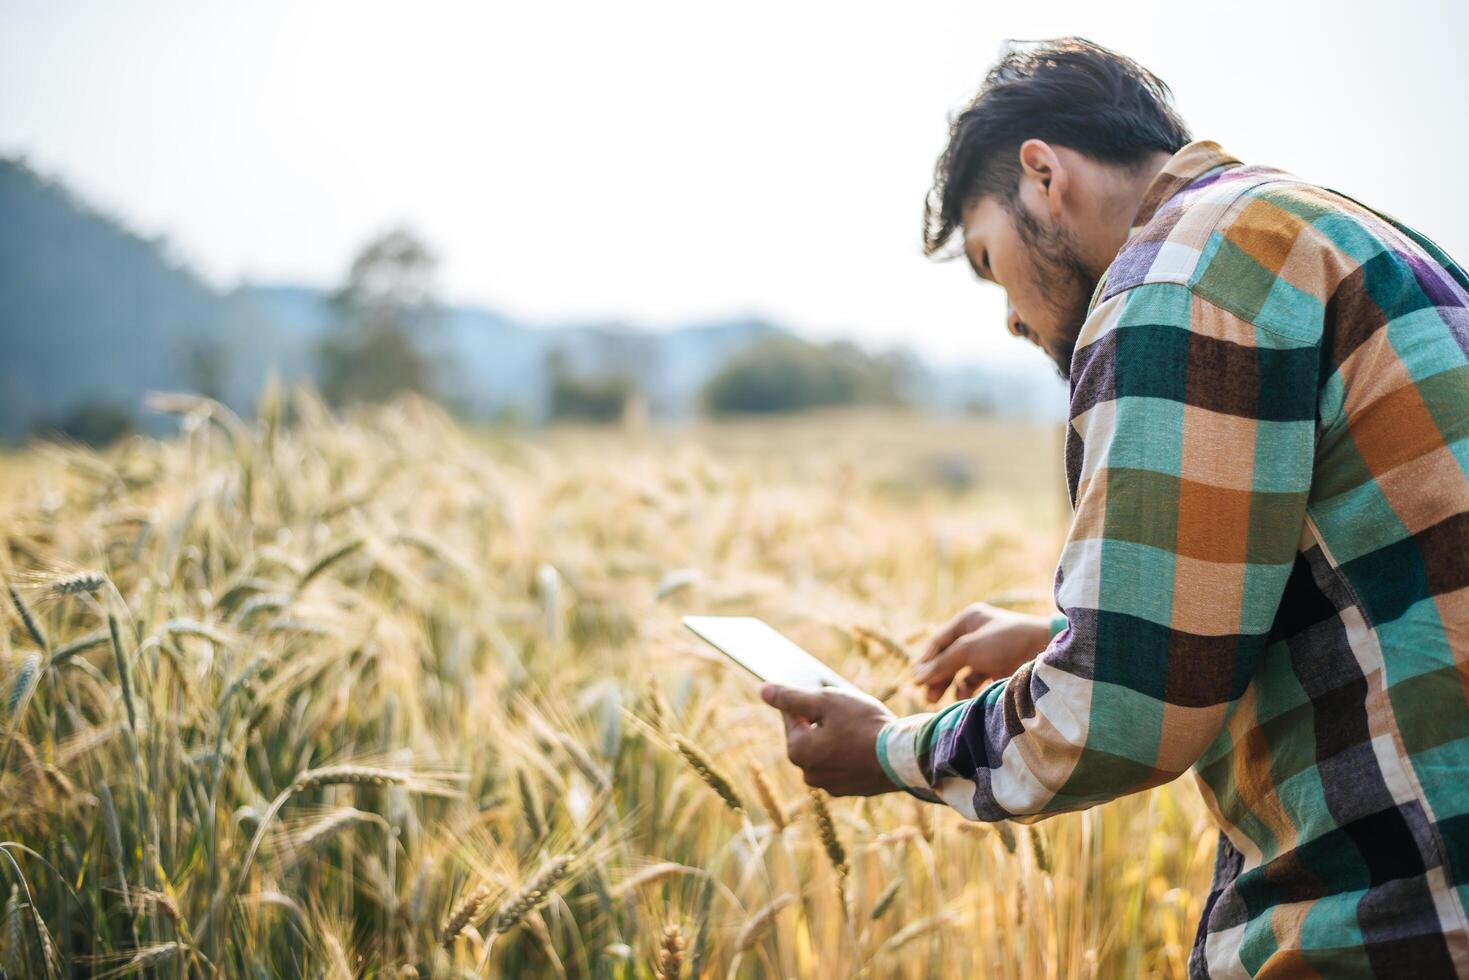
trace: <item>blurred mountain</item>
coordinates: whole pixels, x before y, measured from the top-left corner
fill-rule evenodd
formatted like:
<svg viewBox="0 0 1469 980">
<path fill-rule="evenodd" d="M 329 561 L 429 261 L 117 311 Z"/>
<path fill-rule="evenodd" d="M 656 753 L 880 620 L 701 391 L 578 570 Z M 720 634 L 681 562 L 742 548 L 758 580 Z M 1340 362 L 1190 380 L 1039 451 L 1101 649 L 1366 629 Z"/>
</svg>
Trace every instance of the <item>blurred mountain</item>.
<svg viewBox="0 0 1469 980">
<path fill-rule="evenodd" d="M 59 417 L 81 401 L 132 403 L 140 390 L 178 383 L 180 340 L 220 324 L 220 299 L 189 271 L 167 260 L 160 241 L 144 239 L 83 204 L 63 189 L 15 161 L 0 161 L 0 351 L 0 434 L 11 437 L 25 433 L 32 424 Z"/>
<path fill-rule="evenodd" d="M 148 390 L 201 390 L 243 411 L 250 407 L 271 370 L 288 380 L 309 380 L 316 375 L 316 350 L 338 315 L 327 292 L 298 285 L 247 283 L 227 292 L 216 290 L 170 256 L 165 240 L 142 237 L 17 160 L 0 159 L 0 393 L 0 438 L 14 440 L 36 430 L 62 426 L 79 413 L 134 416 Z M 434 324 L 415 338 L 434 365 L 436 388 L 447 405 L 468 418 L 490 419 L 508 410 L 531 421 L 546 418 L 552 354 L 574 375 L 627 378 L 641 391 L 655 417 L 680 418 L 697 411 L 699 390 L 731 357 L 761 341 L 790 333 L 778 325 L 754 318 L 730 318 L 655 333 L 617 322 L 540 326 L 524 324 L 480 307 L 440 307 Z M 972 367 L 946 369 L 923 365 L 913 399 L 927 408 L 1055 415 L 1059 400 L 1055 381 Z"/>
<path fill-rule="evenodd" d="M 695 324 L 658 334 L 620 323 L 579 324 L 532 327 L 479 307 L 450 306 L 440 309 L 436 323 L 416 339 L 437 367 L 437 388 L 443 400 L 468 418 L 487 419 L 510 407 L 532 420 L 545 418 L 549 388 L 548 357 L 559 350 L 572 372 L 588 375 L 620 374 L 631 379 L 648 400 L 650 411 L 661 416 L 682 416 L 694 412 L 699 389 L 729 356 L 763 338 L 787 331 L 759 319 L 735 319 Z M 241 316 L 255 315 L 274 326 L 270 340 L 283 376 L 310 377 L 314 345 L 334 322 L 334 310 L 327 294 L 299 286 L 245 285 L 230 295 Z"/>
</svg>

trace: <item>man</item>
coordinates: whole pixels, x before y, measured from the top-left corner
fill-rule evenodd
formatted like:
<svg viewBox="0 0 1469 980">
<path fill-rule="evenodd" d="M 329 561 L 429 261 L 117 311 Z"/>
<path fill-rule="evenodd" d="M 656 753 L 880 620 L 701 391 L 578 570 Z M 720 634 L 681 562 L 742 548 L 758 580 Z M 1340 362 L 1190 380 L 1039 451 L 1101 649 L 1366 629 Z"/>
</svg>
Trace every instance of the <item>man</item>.
<svg viewBox="0 0 1469 980">
<path fill-rule="evenodd" d="M 953 682 L 968 696 L 987 678 L 1006 678 L 935 713 L 897 719 L 871 698 L 767 686 L 762 696 L 785 713 L 789 756 L 813 786 L 864 796 L 901 788 L 984 821 L 1078 810 L 1166 782 L 1191 769 L 1221 830 L 1215 877 L 1190 960 L 1194 976 L 1469 977 L 1469 277 L 1425 237 L 1351 199 L 1270 168 L 1241 164 L 1213 142 L 1191 142 L 1162 82 L 1128 58 L 1071 38 L 1005 54 L 953 128 L 928 202 L 927 253 L 937 254 L 955 234 L 977 275 L 1007 290 L 1010 330 L 1044 348 L 1069 382 L 1071 403 L 1064 458 L 1074 515 L 1056 575 L 1055 600 L 1066 617 L 1054 623 L 975 605 L 937 632 L 915 677 L 933 700 Z"/>
</svg>

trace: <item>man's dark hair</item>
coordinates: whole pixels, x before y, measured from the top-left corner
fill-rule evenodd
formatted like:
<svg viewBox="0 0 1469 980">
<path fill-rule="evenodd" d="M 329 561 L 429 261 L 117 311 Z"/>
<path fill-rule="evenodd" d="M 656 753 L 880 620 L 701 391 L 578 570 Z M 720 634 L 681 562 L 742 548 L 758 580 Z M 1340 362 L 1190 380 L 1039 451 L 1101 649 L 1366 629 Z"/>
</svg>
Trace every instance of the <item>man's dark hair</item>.
<svg viewBox="0 0 1469 980">
<path fill-rule="evenodd" d="M 1081 38 L 1071 37 L 1032 43 L 1009 42 L 999 61 L 991 68 L 977 96 L 951 122 L 949 143 L 935 165 L 935 182 L 925 202 L 924 252 L 931 256 L 939 252 L 953 235 L 967 206 L 987 194 L 995 194 L 1007 205 L 1013 204 L 1020 180 L 1018 148 L 1032 137 L 1077 151 L 1097 160 L 1120 165 L 1138 164 L 1156 151 L 1175 152 L 1190 141 L 1189 131 L 1171 104 L 1171 92 L 1165 83 L 1133 60 Z"/>
</svg>

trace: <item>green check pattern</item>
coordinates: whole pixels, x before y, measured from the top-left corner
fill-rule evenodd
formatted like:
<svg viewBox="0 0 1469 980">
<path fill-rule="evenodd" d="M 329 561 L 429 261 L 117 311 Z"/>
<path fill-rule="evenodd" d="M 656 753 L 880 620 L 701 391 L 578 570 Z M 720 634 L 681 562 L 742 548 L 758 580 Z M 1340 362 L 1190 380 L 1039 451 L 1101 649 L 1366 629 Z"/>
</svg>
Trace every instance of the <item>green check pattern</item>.
<svg viewBox="0 0 1469 980">
<path fill-rule="evenodd" d="M 1469 307 L 1469 277 L 1421 234 L 1347 197 L 1267 167 L 1245 166 L 1210 142 L 1194 142 L 1175 155 L 1150 188 L 1128 239 L 1099 285 L 1072 359 L 1065 464 L 1074 515 L 1056 574 L 1055 601 L 1064 615 L 1044 652 L 1009 678 L 939 712 L 894 720 L 879 736 L 878 757 L 895 784 L 977 820 L 1032 818 L 1091 806 L 1192 772 L 1220 829 L 1215 877 L 1189 961 L 1192 976 L 1469 977 Z"/>
</svg>

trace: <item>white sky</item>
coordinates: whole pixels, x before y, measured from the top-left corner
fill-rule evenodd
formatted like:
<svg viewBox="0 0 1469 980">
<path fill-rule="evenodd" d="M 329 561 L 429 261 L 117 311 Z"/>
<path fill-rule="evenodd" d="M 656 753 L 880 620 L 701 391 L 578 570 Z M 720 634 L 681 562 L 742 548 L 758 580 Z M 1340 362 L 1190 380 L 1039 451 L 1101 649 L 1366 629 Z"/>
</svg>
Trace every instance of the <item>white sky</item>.
<svg viewBox="0 0 1469 980">
<path fill-rule="evenodd" d="M 933 265 L 919 253 L 920 208 L 951 110 L 973 92 L 1004 38 L 1080 34 L 1128 53 L 1166 79 L 1196 136 L 1216 139 L 1247 161 L 1274 164 L 1348 192 L 1415 224 L 1462 260 L 1469 259 L 1469 131 L 1460 118 L 1469 88 L 1469 5 L 1452 2 L 1139 2 L 965 3 L 671 2 L 561 3 L 93 2 L 0 0 L 0 152 L 19 153 L 147 234 L 167 233 L 177 253 L 222 285 L 244 278 L 334 284 L 360 242 L 391 223 L 410 222 L 441 252 L 444 298 L 489 305 L 532 320 L 616 317 L 656 327 L 731 312 L 770 315 L 816 336 L 849 335 L 877 345 L 902 341 L 942 360 L 1041 360 L 1004 332 L 1000 291 L 974 283 L 963 264 Z"/>
</svg>

